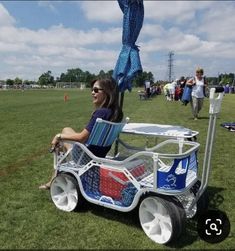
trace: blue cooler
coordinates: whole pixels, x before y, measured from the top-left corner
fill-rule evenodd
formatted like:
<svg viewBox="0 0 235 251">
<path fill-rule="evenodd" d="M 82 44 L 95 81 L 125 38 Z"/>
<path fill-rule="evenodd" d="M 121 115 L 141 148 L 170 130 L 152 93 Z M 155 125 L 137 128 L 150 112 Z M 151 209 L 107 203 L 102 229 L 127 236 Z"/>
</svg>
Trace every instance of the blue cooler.
<svg viewBox="0 0 235 251">
<path fill-rule="evenodd" d="M 184 91 L 183 89 L 183 94 L 181 100 L 184 105 L 186 105 L 191 101 L 192 87 L 190 86 L 185 86 Z"/>
</svg>

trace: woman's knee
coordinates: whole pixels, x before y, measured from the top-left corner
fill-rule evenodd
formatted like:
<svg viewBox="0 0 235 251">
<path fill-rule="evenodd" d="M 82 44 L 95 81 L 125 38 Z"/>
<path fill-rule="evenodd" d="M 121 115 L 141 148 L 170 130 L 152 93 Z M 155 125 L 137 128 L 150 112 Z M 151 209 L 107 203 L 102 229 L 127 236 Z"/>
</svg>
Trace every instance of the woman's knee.
<svg viewBox="0 0 235 251">
<path fill-rule="evenodd" d="M 62 133 L 75 133 L 75 132 L 72 128 L 68 127 L 64 127 L 66 128 L 63 128 Z"/>
</svg>

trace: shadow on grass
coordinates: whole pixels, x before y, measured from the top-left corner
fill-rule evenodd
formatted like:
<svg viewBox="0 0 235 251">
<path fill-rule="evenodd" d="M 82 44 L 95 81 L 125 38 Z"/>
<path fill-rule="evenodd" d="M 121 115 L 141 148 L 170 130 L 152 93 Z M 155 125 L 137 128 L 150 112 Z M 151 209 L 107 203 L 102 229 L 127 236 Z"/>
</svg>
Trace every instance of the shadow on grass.
<svg viewBox="0 0 235 251">
<path fill-rule="evenodd" d="M 211 118 L 208 116 L 199 116 L 198 120 L 209 120 Z M 222 119 L 221 118 L 217 116 L 216 119 L 218 120 Z"/>
<path fill-rule="evenodd" d="M 186 223 L 186 227 L 185 231 L 178 240 L 177 243 L 170 244 L 167 246 L 174 248 L 183 248 L 187 246 L 192 244 L 199 238 L 197 230 L 197 221 L 200 216 L 196 216 L 192 219 L 187 219 Z M 214 210 L 216 209 L 223 203 L 224 199 L 222 195 L 220 193 L 225 189 L 223 188 L 207 186 L 207 191 L 209 198 L 209 204 L 208 209 L 212 209 Z"/>
<path fill-rule="evenodd" d="M 198 120 L 209 120 L 209 116 L 199 116 Z"/>
<path fill-rule="evenodd" d="M 121 222 L 121 223 L 129 225 L 129 226 L 141 229 L 141 226 L 139 222 L 138 207 L 130 212 L 121 212 L 114 210 L 110 209 L 87 202 L 83 210 L 78 210 L 82 213 L 89 211 L 95 215 L 113 221 Z M 181 235 L 177 242 L 166 244 L 170 248 L 183 248 L 192 244 L 199 238 L 197 230 L 197 217 L 186 220 L 185 230 Z M 223 203 L 224 199 L 220 194 L 224 189 L 216 187 L 210 187 L 210 185 L 207 189 L 209 197 L 209 209 L 215 209 L 219 207 Z"/>
<path fill-rule="evenodd" d="M 120 222 L 124 224 L 132 226 L 132 227 L 141 228 L 139 221 L 139 219 L 137 207 L 131 211 L 129 212 L 122 212 L 107 208 L 87 202 L 84 208 L 83 207 L 82 212 L 86 212 L 89 211 L 93 214 L 100 217 L 103 217 L 110 220 Z M 79 210 L 80 211 L 81 213 L 81 210 Z"/>
<path fill-rule="evenodd" d="M 199 116 L 197 120 L 196 121 L 204 120 L 208 120 L 209 122 L 210 117 L 208 116 Z M 194 118 L 193 117 L 189 117 L 188 120 L 189 121 L 194 121 Z M 215 119 L 219 120 L 222 118 L 218 117 Z"/>
</svg>

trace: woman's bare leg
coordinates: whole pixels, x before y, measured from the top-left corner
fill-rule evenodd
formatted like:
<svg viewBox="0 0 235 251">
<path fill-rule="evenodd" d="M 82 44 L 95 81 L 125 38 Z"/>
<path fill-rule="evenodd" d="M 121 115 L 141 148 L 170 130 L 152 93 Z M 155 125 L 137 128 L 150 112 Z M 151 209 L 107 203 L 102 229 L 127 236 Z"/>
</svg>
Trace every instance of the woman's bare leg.
<svg viewBox="0 0 235 251">
<path fill-rule="evenodd" d="M 69 127 L 65 127 L 62 131 L 62 134 L 67 134 L 76 133 L 73 129 Z M 63 146 L 67 149 L 65 150 L 69 150 L 72 146 L 72 144 L 64 143 Z"/>
<path fill-rule="evenodd" d="M 46 183 L 39 186 L 39 189 L 46 190 L 50 189 L 51 183 L 54 178 L 55 178 L 56 174 L 57 173 L 53 170 L 52 176 L 51 176 L 50 180 Z M 67 127 L 62 130 L 62 134 L 66 134 L 75 133 L 75 132 L 72 128 L 68 127 Z M 71 144 L 65 143 L 62 145 L 67 149 L 65 150 L 69 150 L 72 146 Z"/>
</svg>

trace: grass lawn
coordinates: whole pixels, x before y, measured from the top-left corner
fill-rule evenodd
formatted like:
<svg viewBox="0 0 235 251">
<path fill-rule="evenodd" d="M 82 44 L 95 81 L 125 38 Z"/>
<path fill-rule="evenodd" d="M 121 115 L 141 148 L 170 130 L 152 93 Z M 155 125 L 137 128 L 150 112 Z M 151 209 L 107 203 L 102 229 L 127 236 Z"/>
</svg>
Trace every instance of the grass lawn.
<svg viewBox="0 0 235 251">
<path fill-rule="evenodd" d="M 208 188 L 210 200 L 210 208 L 219 209 L 227 213 L 231 224 L 231 232 L 228 238 L 219 244 L 209 244 L 199 239 L 196 229 L 196 221 L 187 219 L 186 231 L 174 246 L 166 247 L 152 242 L 144 233 L 138 223 L 138 219 L 134 213 L 121 213 L 90 204 L 87 209 L 81 212 L 66 213 L 58 210 L 52 202 L 48 191 L 39 191 L 38 186 L 47 180 L 51 173 L 53 157 L 48 151 L 52 137 L 64 127 L 69 126 L 81 131 L 87 122 L 93 109 L 89 90 L 66 90 L 69 96 L 69 102 L 63 102 L 64 90 L 28 90 L 23 92 L 19 91 L 0 91 L 0 192 L 0 249 L 141 249 L 167 249 L 171 248 L 196 249 L 235 249 L 235 210 L 235 184 L 234 180 L 235 174 L 235 160 L 234 156 L 235 134 L 221 127 L 219 123 L 235 121 L 235 95 L 231 94 L 225 95 L 222 105 L 222 111 L 217 120 L 216 135 L 212 159 L 212 168 Z M 201 145 L 199 155 L 199 163 L 202 167 L 209 118 L 208 114 L 209 100 L 205 99 L 203 110 L 201 114 L 201 119 L 194 121 L 191 114 L 190 106 L 182 106 L 180 102 L 166 102 L 163 95 L 154 98 L 148 101 L 140 101 L 135 88 L 131 93 L 125 93 L 124 110 L 125 116 L 130 117 L 130 122 L 142 122 L 179 125 L 199 131 L 198 141 Z"/>
</svg>

